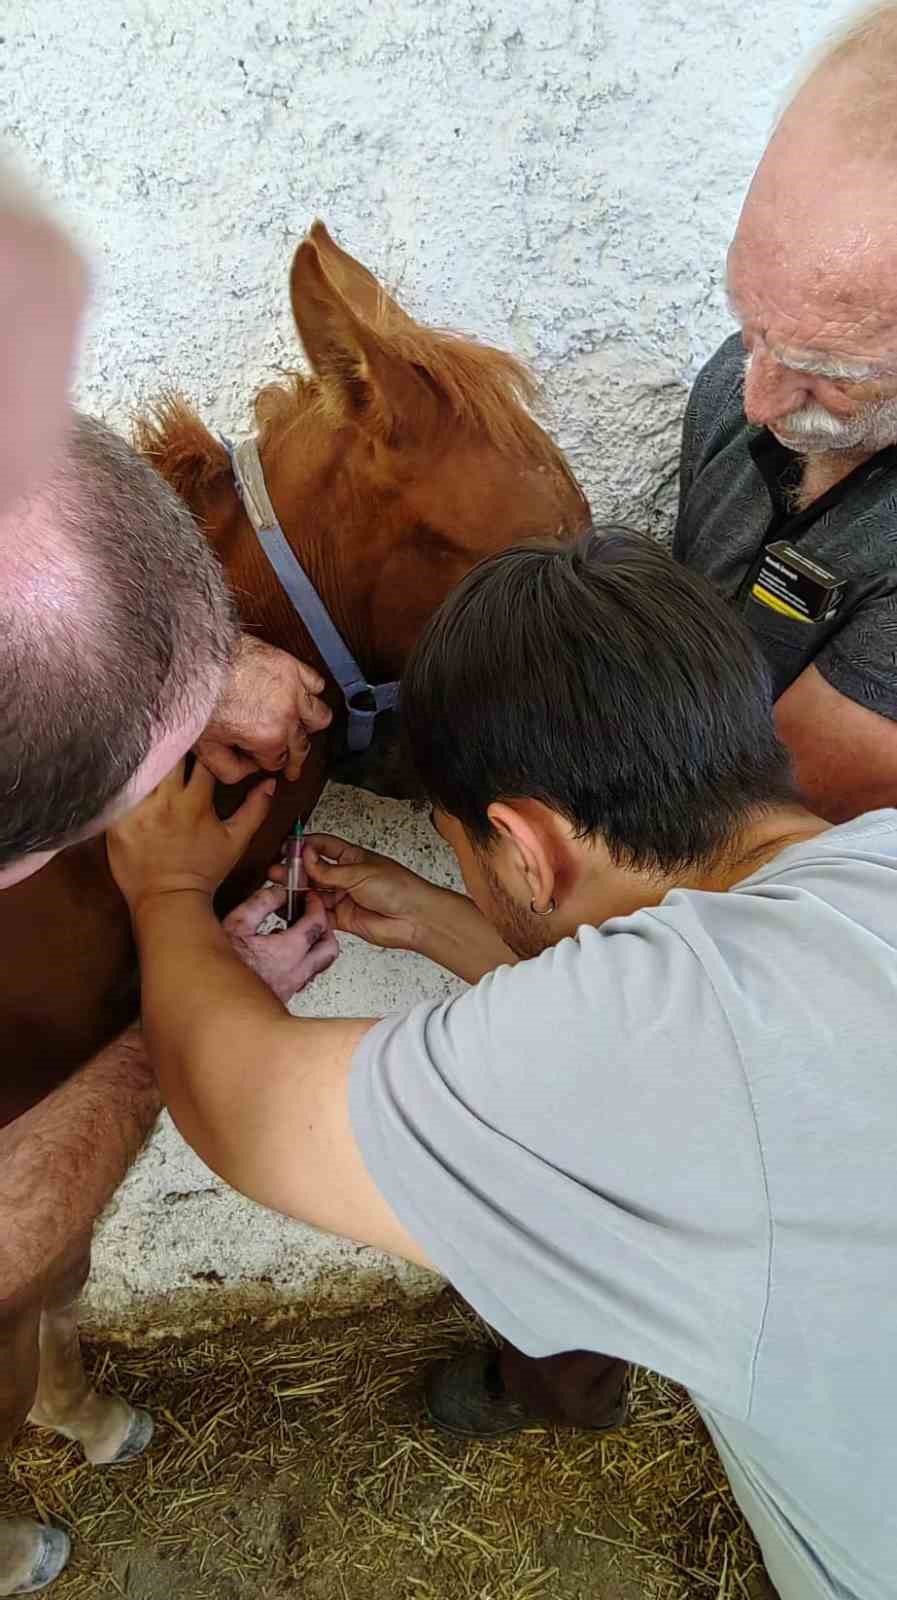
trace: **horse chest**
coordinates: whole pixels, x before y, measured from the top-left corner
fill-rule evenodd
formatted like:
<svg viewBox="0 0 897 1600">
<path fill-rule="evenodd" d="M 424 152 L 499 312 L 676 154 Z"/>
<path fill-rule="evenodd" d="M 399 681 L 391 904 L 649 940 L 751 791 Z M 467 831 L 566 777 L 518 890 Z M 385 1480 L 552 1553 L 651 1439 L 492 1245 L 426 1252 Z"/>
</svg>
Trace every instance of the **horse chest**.
<svg viewBox="0 0 897 1600">
<path fill-rule="evenodd" d="M 139 1003 L 138 972 L 128 913 L 108 868 L 104 841 L 101 837 L 63 852 L 38 874 L 0 893 L 0 1128 L 35 1105 L 114 1038 L 137 1015 Z M 261 884 L 297 814 L 307 818 L 324 784 L 327 739 L 316 738 L 299 780 L 289 785 L 282 780 L 268 817 L 241 863 L 221 891 L 218 904 L 222 914 Z M 217 790 L 216 801 L 223 815 L 235 809 L 249 785 Z"/>
<path fill-rule="evenodd" d="M 109 873 L 102 838 L 64 852 L 38 874 L 0 894 L 0 1126 L 7 1124 L 40 1100 L 108 1042 L 136 1016 L 138 1001 L 137 970 L 127 911 Z"/>
</svg>

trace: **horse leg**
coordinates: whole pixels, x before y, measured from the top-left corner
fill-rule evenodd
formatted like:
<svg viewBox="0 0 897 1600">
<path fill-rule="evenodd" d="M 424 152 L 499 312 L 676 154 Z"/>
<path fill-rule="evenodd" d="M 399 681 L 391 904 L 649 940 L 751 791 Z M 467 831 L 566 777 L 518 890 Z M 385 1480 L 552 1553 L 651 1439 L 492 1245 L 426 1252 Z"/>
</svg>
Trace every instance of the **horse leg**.
<svg viewBox="0 0 897 1600">
<path fill-rule="evenodd" d="M 39 1287 L 26 1302 L 0 1316 L 0 1451 L 5 1451 L 27 1416 L 37 1390 L 39 1361 L 39 1329 L 41 1313 L 41 1295 Z M 46 1587 L 65 1567 L 70 1551 L 70 1541 L 64 1531 L 24 1518 L 0 1519 L 0 1597 L 37 1592 Z"/>
<path fill-rule="evenodd" d="M 79 1442 L 89 1463 L 96 1465 L 124 1465 L 140 1455 L 149 1444 L 153 1431 L 152 1419 L 147 1411 L 133 1408 L 118 1396 L 101 1395 L 91 1388 L 83 1368 L 77 1320 L 77 1301 L 90 1270 L 89 1240 L 71 1257 L 64 1271 L 54 1280 L 44 1299 L 39 1331 L 39 1370 L 37 1395 L 28 1420 Z"/>
</svg>

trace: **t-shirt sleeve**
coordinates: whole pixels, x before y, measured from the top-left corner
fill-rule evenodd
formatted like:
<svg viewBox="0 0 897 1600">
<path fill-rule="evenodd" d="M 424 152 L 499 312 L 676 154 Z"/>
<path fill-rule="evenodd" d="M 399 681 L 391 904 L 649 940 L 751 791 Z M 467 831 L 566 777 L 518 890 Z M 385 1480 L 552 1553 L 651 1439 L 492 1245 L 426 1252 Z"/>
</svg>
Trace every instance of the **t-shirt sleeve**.
<svg viewBox="0 0 897 1600">
<path fill-rule="evenodd" d="M 855 702 L 897 722 L 897 574 L 892 588 L 862 603 L 841 630 L 832 637 L 813 662 L 823 677 L 839 692 Z"/>
<path fill-rule="evenodd" d="M 356 1054 L 349 1093 L 353 1129 L 369 1173 L 406 1228 L 482 1316 L 529 1355 L 588 1348 L 638 1361 L 683 1382 L 719 1410 L 745 1415 L 766 1290 L 768 1216 L 750 1100 L 729 1025 L 701 964 L 661 909 L 583 931 L 533 961 L 497 971 L 458 999 L 385 1020 L 365 1037 Z"/>
</svg>

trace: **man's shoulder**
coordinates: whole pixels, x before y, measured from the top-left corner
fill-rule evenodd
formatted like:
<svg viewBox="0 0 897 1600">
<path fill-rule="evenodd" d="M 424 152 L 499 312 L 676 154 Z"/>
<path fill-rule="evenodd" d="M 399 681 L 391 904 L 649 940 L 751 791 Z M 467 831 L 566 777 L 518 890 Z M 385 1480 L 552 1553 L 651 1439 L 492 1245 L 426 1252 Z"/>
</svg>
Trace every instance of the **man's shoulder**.
<svg viewBox="0 0 897 1600">
<path fill-rule="evenodd" d="M 743 385 L 745 354 L 741 336 L 736 334 L 726 339 L 700 371 L 693 385 L 688 402 L 689 416 L 698 433 L 707 433 L 716 425 L 727 424 L 733 419 L 743 423 Z"/>
<path fill-rule="evenodd" d="M 743 411 L 744 351 L 740 335 L 733 335 L 725 341 L 700 371 L 693 385 L 685 410 L 680 467 L 680 504 L 673 549 L 675 557 L 689 564 L 690 533 L 703 529 L 708 512 L 712 516 L 716 495 L 711 487 L 709 503 L 694 504 L 692 492 L 698 479 L 721 452 L 728 452 L 727 485 L 733 489 L 733 472 L 748 478 L 752 468 L 749 447 L 751 433 Z"/>
<path fill-rule="evenodd" d="M 741 334 L 735 333 L 726 338 L 702 367 L 695 381 L 693 392 L 707 393 L 719 397 L 739 386 L 743 377 L 746 356 Z"/>
</svg>

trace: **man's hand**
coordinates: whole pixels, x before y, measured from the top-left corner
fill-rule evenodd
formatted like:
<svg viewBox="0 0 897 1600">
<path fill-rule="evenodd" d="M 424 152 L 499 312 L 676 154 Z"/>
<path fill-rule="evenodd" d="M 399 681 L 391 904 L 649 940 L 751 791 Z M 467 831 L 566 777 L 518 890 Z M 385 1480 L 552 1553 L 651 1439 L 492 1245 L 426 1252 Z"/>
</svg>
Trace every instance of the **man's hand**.
<svg viewBox="0 0 897 1600">
<path fill-rule="evenodd" d="M 260 768 L 272 772 L 283 771 L 290 782 L 298 778 L 309 749 L 309 736 L 328 727 L 333 713 L 319 697 L 325 686 L 318 672 L 285 652 L 244 633 L 233 674 L 195 751 L 201 761 L 221 782 L 234 783 Z"/>
<path fill-rule="evenodd" d="M 311 833 L 304 838 L 303 861 L 310 881 L 320 892 L 338 930 L 357 935 L 369 943 L 385 948 L 420 950 L 425 940 L 424 929 L 432 917 L 441 892 L 437 887 L 395 861 L 333 836 Z M 287 870 L 279 864 L 270 869 L 271 878 L 284 883 Z"/>
<path fill-rule="evenodd" d="M 183 761 L 142 803 L 107 834 L 108 857 L 113 874 L 134 915 L 139 904 L 151 898 L 180 891 L 196 891 L 210 898 L 247 848 L 250 840 L 266 818 L 276 785 L 274 778 L 257 784 L 240 808 L 227 820 L 219 819 L 213 807 L 214 777 L 201 763 L 197 762 L 187 783 Z"/>
<path fill-rule="evenodd" d="M 309 894 L 307 913 L 289 929 L 260 934 L 259 927 L 269 915 L 280 910 L 286 898 L 285 888 L 266 886 L 235 908 L 225 919 L 222 925 L 240 959 L 262 979 L 279 999 L 285 1003 L 304 988 L 314 977 L 328 969 L 339 955 L 339 947 L 321 899 L 317 895 Z"/>
<path fill-rule="evenodd" d="M 499 967 L 516 963 L 517 957 L 468 896 L 436 886 L 395 861 L 330 835 L 308 834 L 302 856 L 310 882 L 319 891 L 337 929 L 384 948 L 406 949 L 423 955 L 470 983 Z M 278 864 L 270 869 L 271 878 L 283 883 L 286 869 Z"/>
</svg>

